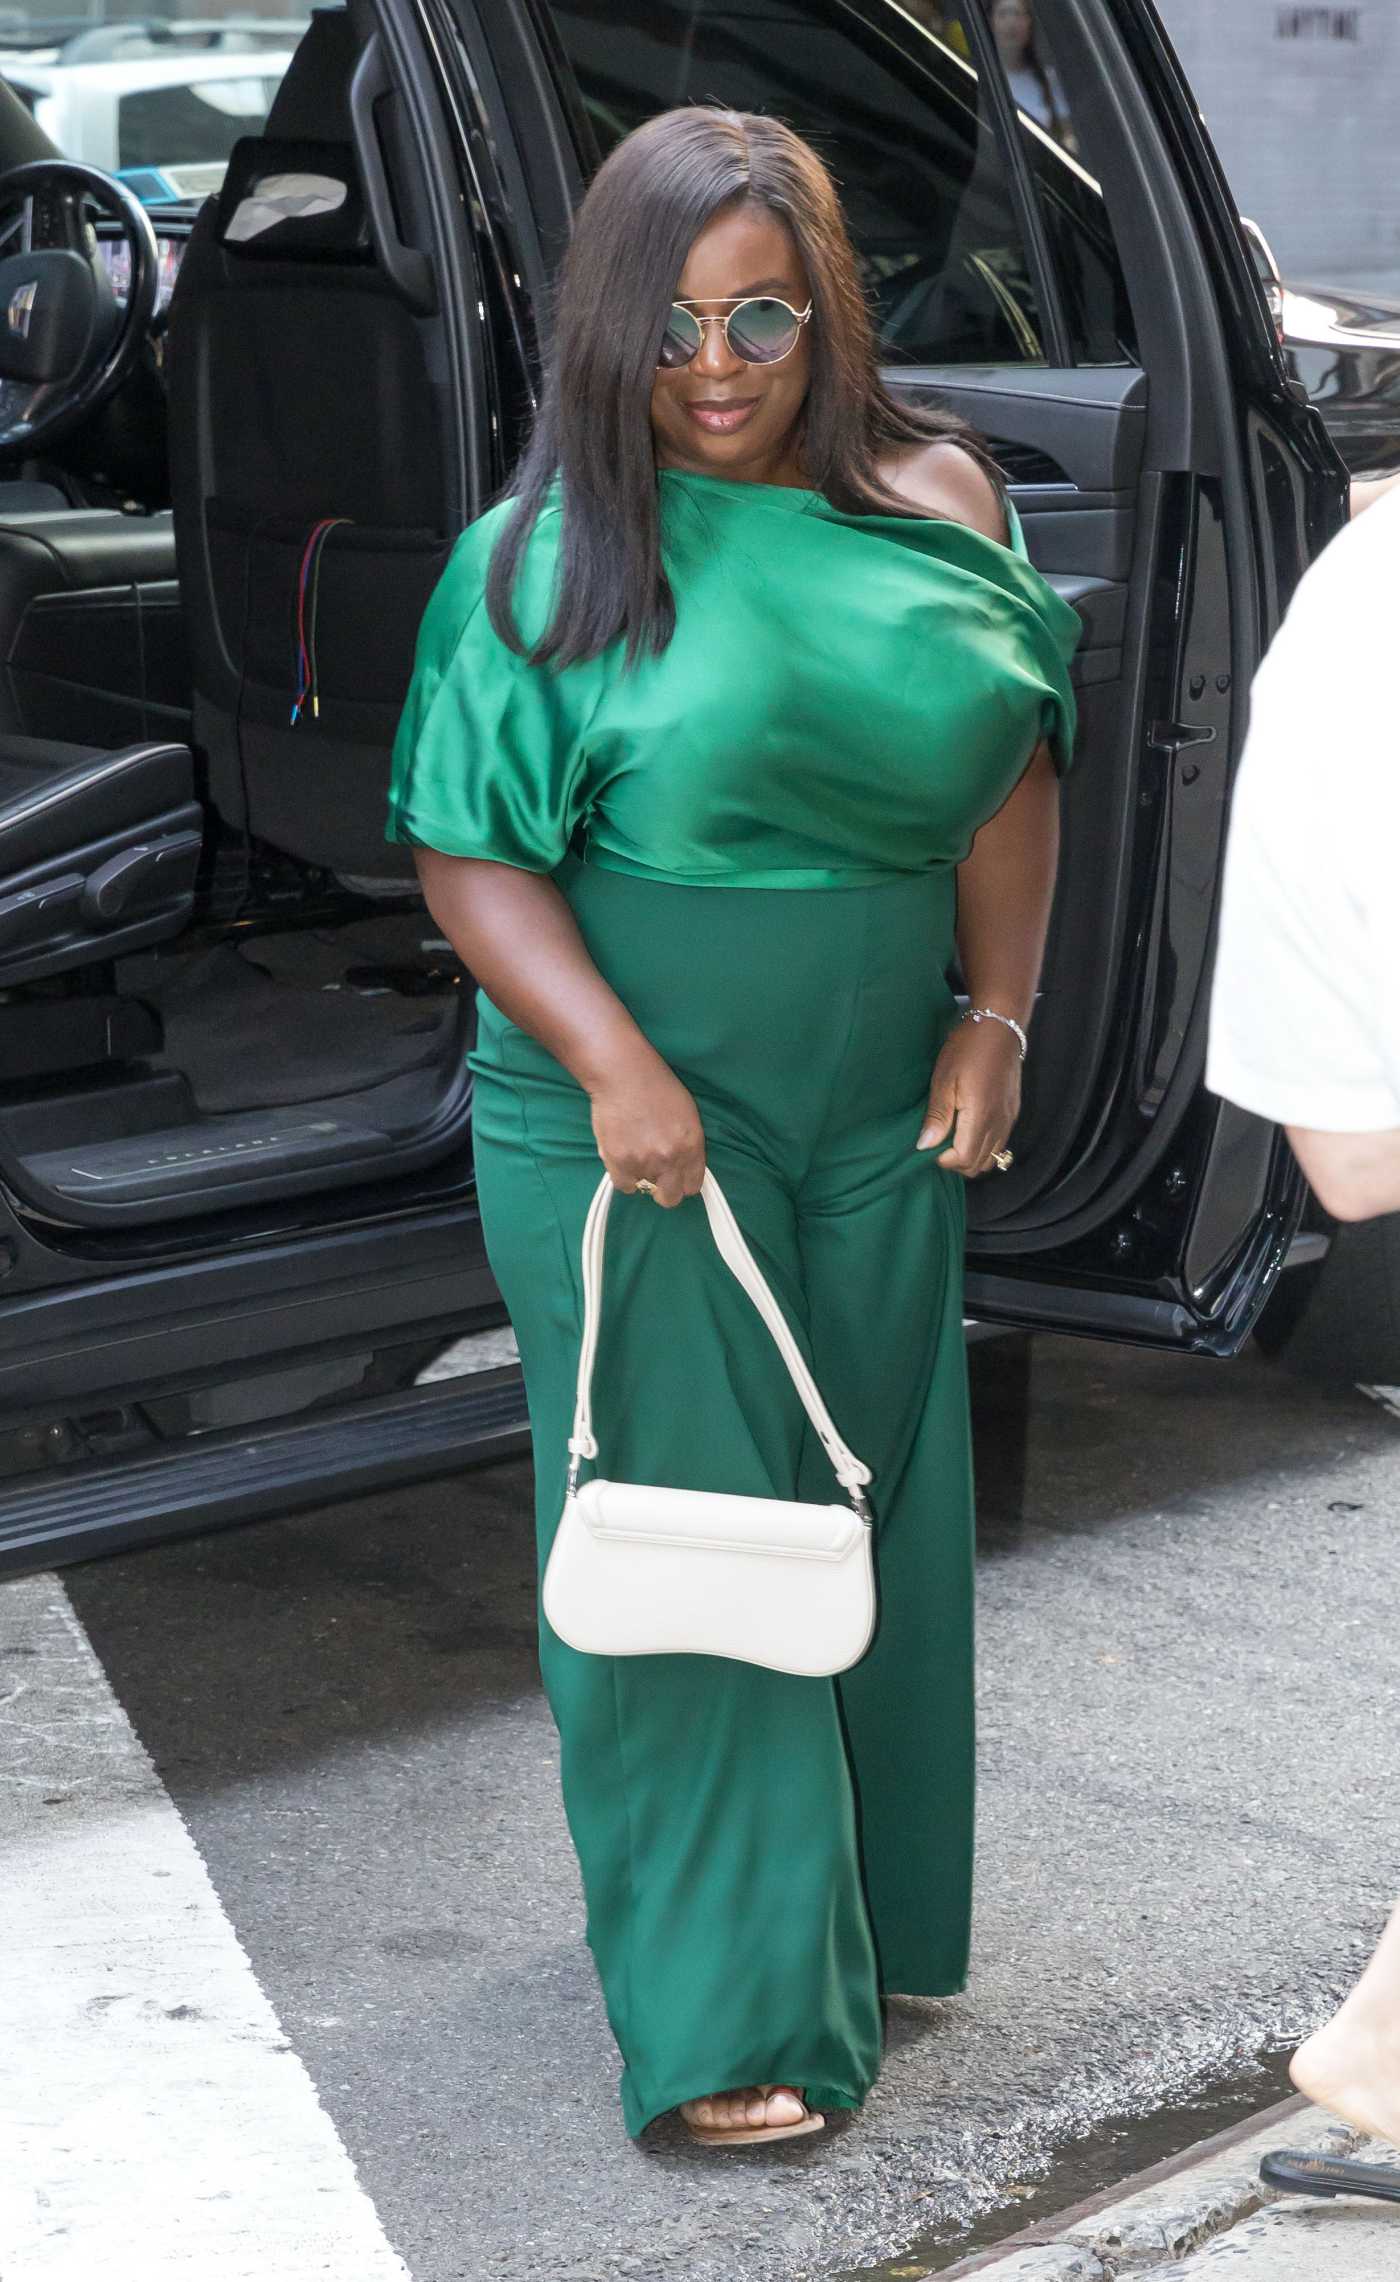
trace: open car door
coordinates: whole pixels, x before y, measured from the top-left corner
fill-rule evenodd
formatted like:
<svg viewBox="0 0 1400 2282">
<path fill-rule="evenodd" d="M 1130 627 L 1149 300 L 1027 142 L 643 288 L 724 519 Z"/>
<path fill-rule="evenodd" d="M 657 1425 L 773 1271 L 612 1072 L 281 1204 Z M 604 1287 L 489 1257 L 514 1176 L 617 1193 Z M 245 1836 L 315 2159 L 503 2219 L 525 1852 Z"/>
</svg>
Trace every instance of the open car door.
<svg viewBox="0 0 1400 2282">
<path fill-rule="evenodd" d="M 957 409 L 985 435 L 1006 470 L 1035 562 L 1079 608 L 1086 630 L 1075 668 L 1082 718 L 1077 763 L 1065 785 L 1063 858 L 1012 1172 L 971 1192 L 968 1307 L 984 1318 L 1227 1353 L 1243 1341 L 1285 1256 L 1302 1201 L 1302 1183 L 1279 1131 L 1207 1095 L 1202 1084 L 1211 950 L 1231 774 L 1243 736 L 1249 682 L 1300 571 L 1345 515 L 1344 472 L 1301 388 L 1289 380 L 1253 262 L 1194 106 L 1147 0 L 1041 0 L 1036 26 L 1055 67 L 1014 99 L 978 0 L 944 7 L 882 0 L 553 0 L 528 31 L 517 8 L 484 0 L 484 34 L 508 98 L 540 233 L 533 259 L 543 269 L 591 172 L 622 135 L 667 106 L 710 99 L 777 114 L 814 143 L 837 174 L 894 387 Z"/>
</svg>

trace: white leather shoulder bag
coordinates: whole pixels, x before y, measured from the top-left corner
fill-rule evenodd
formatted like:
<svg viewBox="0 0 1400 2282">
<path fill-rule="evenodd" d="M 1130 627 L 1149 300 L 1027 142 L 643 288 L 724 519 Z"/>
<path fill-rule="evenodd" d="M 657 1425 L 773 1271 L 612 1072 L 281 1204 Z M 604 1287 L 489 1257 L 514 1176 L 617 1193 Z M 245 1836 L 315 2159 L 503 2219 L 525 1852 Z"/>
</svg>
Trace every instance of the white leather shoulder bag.
<svg viewBox="0 0 1400 2282">
<path fill-rule="evenodd" d="M 614 1183 L 605 1173 L 590 1204 L 582 1241 L 584 1319 L 566 1500 L 543 1578 L 543 1611 L 556 1633 L 576 1650 L 607 1655 L 694 1653 L 732 1658 L 799 1675 L 820 1676 L 844 1670 L 864 1655 L 874 1629 L 875 1605 L 870 1513 L 862 1491 L 872 1472 L 843 1442 L 713 1173 L 706 1171 L 700 1192 L 720 1254 L 762 1314 L 850 1504 L 820 1504 L 591 1478 L 579 1487 L 580 1461 L 599 1455 L 591 1423 L 591 1382 L 599 1332 L 604 1234 Z"/>
</svg>

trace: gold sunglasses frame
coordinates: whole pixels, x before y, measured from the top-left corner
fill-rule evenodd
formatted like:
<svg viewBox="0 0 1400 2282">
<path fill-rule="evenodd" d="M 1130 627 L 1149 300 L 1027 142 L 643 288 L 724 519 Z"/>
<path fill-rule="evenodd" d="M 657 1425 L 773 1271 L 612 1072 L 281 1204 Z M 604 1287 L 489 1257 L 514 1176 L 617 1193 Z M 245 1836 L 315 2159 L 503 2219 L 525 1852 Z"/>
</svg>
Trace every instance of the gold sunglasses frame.
<svg viewBox="0 0 1400 2282">
<path fill-rule="evenodd" d="M 772 301 L 784 308 L 800 328 L 811 319 L 814 304 L 810 299 L 804 310 L 799 311 L 777 294 L 765 293 L 733 297 L 675 297 L 670 307 L 683 309 L 702 329 L 701 338 L 692 355 L 681 364 L 669 366 L 658 363 L 657 371 L 683 371 L 700 354 L 704 344 L 703 326 L 708 323 L 720 323 L 725 329 L 725 340 L 731 354 L 743 362 L 765 366 L 784 361 L 794 352 L 801 338 L 800 331 L 789 348 L 776 357 L 764 359 L 745 358 L 734 344 L 727 328 L 741 308 L 757 301 Z M 691 300 L 699 298 L 733 301 L 734 305 L 723 318 L 712 314 L 701 314 L 691 306 Z"/>
</svg>

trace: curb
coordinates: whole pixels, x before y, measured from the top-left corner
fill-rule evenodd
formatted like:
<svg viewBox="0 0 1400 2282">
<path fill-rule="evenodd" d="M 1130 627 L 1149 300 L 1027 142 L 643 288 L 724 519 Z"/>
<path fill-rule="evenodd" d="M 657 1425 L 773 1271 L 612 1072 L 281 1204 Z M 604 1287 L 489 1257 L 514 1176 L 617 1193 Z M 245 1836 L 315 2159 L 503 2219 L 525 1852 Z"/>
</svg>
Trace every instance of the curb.
<svg viewBox="0 0 1400 2282">
<path fill-rule="evenodd" d="M 1278 2197 L 1258 2179 L 1261 2154 L 1280 2143 L 1309 2152 L 1345 2156 L 1360 2143 L 1360 2134 L 1295 2096 L 1137 2175 L 1114 2188 L 1035 2225 L 1007 2241 L 945 2270 L 940 2282 L 957 2282 L 974 2274 L 995 2277 L 995 2282 L 1118 2282 L 1119 2277 L 1146 2277 L 1226 2232 Z"/>
</svg>

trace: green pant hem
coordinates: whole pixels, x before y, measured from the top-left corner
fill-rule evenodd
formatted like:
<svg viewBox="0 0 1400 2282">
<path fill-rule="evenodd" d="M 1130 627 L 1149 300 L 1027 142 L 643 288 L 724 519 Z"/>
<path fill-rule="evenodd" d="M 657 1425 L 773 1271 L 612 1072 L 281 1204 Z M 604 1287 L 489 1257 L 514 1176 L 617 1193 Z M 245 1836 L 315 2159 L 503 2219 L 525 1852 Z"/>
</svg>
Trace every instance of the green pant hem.
<svg viewBox="0 0 1400 2282">
<path fill-rule="evenodd" d="M 965 1993 L 969 1985 L 968 1975 L 955 1980 L 927 1979 L 917 1976 L 906 1979 L 894 1978 L 881 1982 L 878 1993 L 881 1998 L 897 1996 L 931 1999 L 947 1998 Z"/>
</svg>

